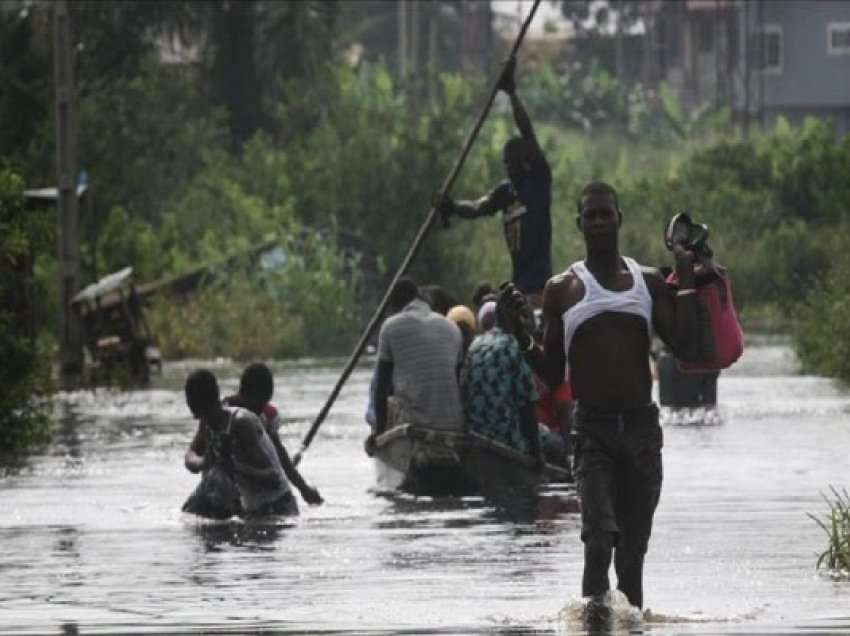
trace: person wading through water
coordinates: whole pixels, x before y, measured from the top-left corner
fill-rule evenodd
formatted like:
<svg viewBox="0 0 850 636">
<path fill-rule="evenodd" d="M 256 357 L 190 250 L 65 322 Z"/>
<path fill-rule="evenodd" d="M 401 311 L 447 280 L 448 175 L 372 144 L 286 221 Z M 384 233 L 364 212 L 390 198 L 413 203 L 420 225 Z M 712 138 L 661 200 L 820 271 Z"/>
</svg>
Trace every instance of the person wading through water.
<svg viewBox="0 0 850 636">
<path fill-rule="evenodd" d="M 277 409 L 270 401 L 274 392 L 274 382 L 272 373 L 268 366 L 262 363 L 252 363 L 246 367 L 241 376 L 238 394 L 223 399 L 225 406 L 246 408 L 260 418 L 273 445 L 285 474 L 290 483 L 298 489 L 304 501 L 311 505 L 323 504 L 323 500 L 318 490 L 307 483 L 292 462 L 280 438 L 279 431 L 281 420 Z"/>
<path fill-rule="evenodd" d="M 237 486 L 244 516 L 251 517 L 270 515 L 298 515 L 298 508 L 272 442 L 258 417 L 246 409 L 237 407 L 226 407 L 221 404 L 218 384 L 214 375 L 205 368 L 191 372 L 186 381 L 185 390 L 187 404 L 193 416 L 200 421 L 204 434 L 196 436 L 185 456 L 185 466 L 192 473 L 201 472 L 216 464 L 226 466 Z"/>
<path fill-rule="evenodd" d="M 544 333 L 542 350 L 516 320 L 518 341 L 531 365 L 553 388 L 568 379 L 577 402 L 574 423 L 577 434 L 575 465 L 582 505 L 582 537 L 584 548 L 583 596 L 588 597 L 588 617 L 604 618 L 608 611 L 604 597 L 609 587 L 608 572 L 613 553 L 618 587 L 635 607 L 643 607 L 642 572 L 655 509 L 661 492 L 663 439 L 656 406 L 651 400 L 652 380 L 648 355 L 653 331 L 683 360 L 700 360 L 705 328 L 700 326 L 694 283 L 694 254 L 678 244 L 673 247 L 680 284 L 678 293 L 668 286 L 657 269 L 645 267 L 619 253 L 618 234 L 623 218 L 613 186 L 596 181 L 581 191 L 576 222 L 586 245 L 586 258 L 548 281 L 543 294 Z M 526 301 L 520 291 L 512 291 L 512 311 L 519 312 Z"/>
<path fill-rule="evenodd" d="M 550 248 L 551 244 L 551 171 L 537 140 L 529 117 L 517 93 L 514 79 L 515 59 L 511 58 L 506 65 L 498 86 L 509 96 L 515 122 L 522 136 L 508 139 L 503 149 L 503 158 L 508 179 L 497 185 L 490 193 L 475 201 L 454 201 L 446 195 L 436 203 L 445 224 L 452 215 L 468 218 L 494 215 L 501 210 L 505 236 L 512 261 L 512 281 L 527 297 L 534 308 L 540 307 L 543 288 L 552 273 Z"/>
</svg>

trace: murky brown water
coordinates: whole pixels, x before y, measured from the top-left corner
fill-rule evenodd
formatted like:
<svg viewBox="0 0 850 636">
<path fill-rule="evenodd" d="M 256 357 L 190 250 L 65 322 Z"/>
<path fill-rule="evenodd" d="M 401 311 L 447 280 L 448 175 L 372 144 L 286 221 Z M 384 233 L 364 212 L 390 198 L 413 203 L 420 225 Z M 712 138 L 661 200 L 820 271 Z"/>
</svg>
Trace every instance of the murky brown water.
<svg viewBox="0 0 850 636">
<path fill-rule="evenodd" d="M 249 631 L 374 633 L 567 632 L 576 629 L 575 606 L 580 590 L 581 554 L 578 519 L 569 510 L 568 492 L 544 492 L 534 519 L 516 520 L 477 499 L 432 501 L 370 494 L 375 469 L 360 449 L 366 430 L 362 418 L 369 373 L 365 367 L 354 375 L 302 464 L 304 475 L 318 486 L 328 503 L 318 508 L 302 507 L 302 517 L 284 526 L 207 525 L 178 511 L 197 479 L 182 468 L 182 457 L 194 427 L 182 400 L 182 380 L 193 365 L 169 365 L 158 387 L 148 391 L 79 393 L 61 396 L 55 442 L 48 450 L 0 473 L 0 633 L 235 632 Z M 815 571 L 816 554 L 825 547 L 825 535 L 805 514 L 825 509 L 818 495 L 830 484 L 850 486 L 850 394 L 827 379 L 794 375 L 794 359 L 785 343 L 762 342 L 720 380 L 723 425 L 699 427 L 665 426 L 665 484 L 646 567 L 647 618 L 641 629 L 655 633 L 850 632 L 850 582 L 835 582 Z M 332 361 L 276 365 L 277 401 L 290 421 L 286 441 L 293 449 L 330 389 L 340 365 Z M 214 363 L 227 391 L 235 388 L 238 368 Z"/>
</svg>

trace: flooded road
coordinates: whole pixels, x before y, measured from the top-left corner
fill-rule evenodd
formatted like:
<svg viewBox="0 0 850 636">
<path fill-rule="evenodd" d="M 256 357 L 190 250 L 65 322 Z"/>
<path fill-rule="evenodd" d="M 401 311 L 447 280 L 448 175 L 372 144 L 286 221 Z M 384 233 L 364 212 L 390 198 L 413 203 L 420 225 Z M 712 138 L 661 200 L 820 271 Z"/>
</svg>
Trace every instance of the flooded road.
<svg viewBox="0 0 850 636">
<path fill-rule="evenodd" d="M 361 452 L 369 368 L 356 371 L 300 467 L 327 500 L 320 508 L 303 505 L 301 518 L 279 525 L 208 524 L 180 512 L 180 506 L 198 479 L 184 470 L 181 460 L 195 428 L 183 401 L 182 381 L 194 365 L 170 364 L 155 389 L 135 392 L 96 391 L 62 395 L 57 408 L 57 430 L 53 445 L 16 466 L 0 467 L 0 633 L 92 634 L 122 632 L 239 633 L 254 630 L 289 632 L 476 633 L 569 632 L 580 587 L 582 555 L 577 514 L 570 512 L 569 492 L 543 492 L 535 519 L 514 520 L 479 499 L 435 500 L 375 496 L 373 463 Z M 826 510 L 819 493 L 832 485 L 850 487 L 850 393 L 826 379 L 796 375 L 793 354 L 784 342 L 766 341 L 749 348 L 743 360 L 719 381 L 723 423 L 715 426 L 665 426 L 665 482 L 646 565 L 645 585 L 648 614 L 642 629 L 654 633 L 850 633 L 850 583 L 830 580 L 815 570 L 816 555 L 826 546 L 826 536 L 805 514 Z M 341 362 L 304 361 L 275 365 L 277 403 L 285 415 L 284 442 L 293 451 L 336 379 Z M 221 378 L 223 392 L 234 391 L 239 369 L 227 363 L 208 364 Z"/>
</svg>

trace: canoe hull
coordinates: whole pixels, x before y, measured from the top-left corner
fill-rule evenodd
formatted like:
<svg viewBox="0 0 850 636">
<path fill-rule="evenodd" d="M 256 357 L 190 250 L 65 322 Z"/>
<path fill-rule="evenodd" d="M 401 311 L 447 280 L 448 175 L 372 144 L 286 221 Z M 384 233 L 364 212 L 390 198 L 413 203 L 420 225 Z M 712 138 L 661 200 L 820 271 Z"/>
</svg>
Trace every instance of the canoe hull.
<svg viewBox="0 0 850 636">
<path fill-rule="evenodd" d="M 433 496 L 460 496 L 476 494 L 501 495 L 515 491 L 526 491 L 548 482 L 566 482 L 570 480 L 569 471 L 547 464 L 542 471 L 536 469 L 532 458 L 504 445 L 474 433 L 456 433 L 433 430 L 420 426 L 406 424 L 391 429 L 377 438 L 375 457 L 377 462 L 379 487 L 383 489 L 400 490 L 414 495 Z"/>
</svg>

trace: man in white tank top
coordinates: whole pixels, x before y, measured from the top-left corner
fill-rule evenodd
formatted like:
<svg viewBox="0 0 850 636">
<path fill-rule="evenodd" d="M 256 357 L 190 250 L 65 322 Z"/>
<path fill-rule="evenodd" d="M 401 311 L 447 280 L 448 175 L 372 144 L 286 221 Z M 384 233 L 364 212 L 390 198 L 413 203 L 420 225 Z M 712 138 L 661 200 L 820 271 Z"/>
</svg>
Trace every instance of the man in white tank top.
<svg viewBox="0 0 850 636">
<path fill-rule="evenodd" d="M 609 587 L 608 572 L 613 554 L 619 588 L 637 608 L 643 606 L 642 569 L 662 480 L 661 451 L 663 443 L 657 408 L 651 401 L 652 379 L 649 364 L 649 345 L 654 331 L 682 360 L 695 360 L 700 354 L 701 330 L 694 288 L 694 254 L 677 244 L 674 250 L 680 285 L 678 293 L 669 288 L 657 269 L 640 266 L 635 260 L 619 255 L 618 234 L 623 217 L 614 188 L 602 182 L 586 185 L 579 198 L 577 224 L 585 240 L 586 258 L 548 281 L 543 294 L 544 333 L 542 350 L 517 323 L 517 336 L 530 364 L 553 388 L 568 378 L 576 400 L 575 428 L 578 436 L 575 452 L 576 473 L 582 504 L 582 539 L 586 546 L 582 594 L 590 599 L 590 607 L 598 607 Z M 521 294 L 514 292 L 515 305 L 523 303 Z"/>
</svg>

